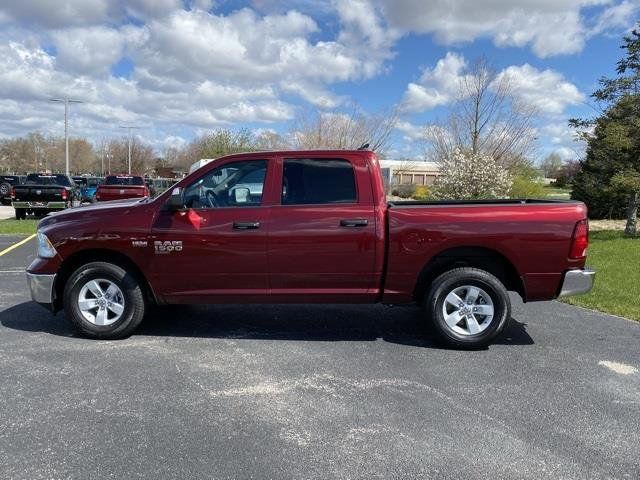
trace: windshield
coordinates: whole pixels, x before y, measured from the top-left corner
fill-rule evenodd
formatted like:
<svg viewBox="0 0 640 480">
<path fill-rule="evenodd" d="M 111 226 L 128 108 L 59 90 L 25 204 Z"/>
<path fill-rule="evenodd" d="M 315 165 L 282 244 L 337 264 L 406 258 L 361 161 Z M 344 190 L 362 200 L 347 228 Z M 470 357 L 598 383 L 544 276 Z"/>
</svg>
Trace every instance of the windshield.
<svg viewBox="0 0 640 480">
<path fill-rule="evenodd" d="M 144 185 L 142 177 L 136 176 L 108 176 L 105 181 L 105 185 L 129 185 L 140 186 Z"/>
<path fill-rule="evenodd" d="M 29 174 L 27 177 L 27 183 L 43 185 L 55 185 L 66 186 L 70 187 L 71 184 L 67 176 L 61 174 L 53 175 Z"/>
</svg>

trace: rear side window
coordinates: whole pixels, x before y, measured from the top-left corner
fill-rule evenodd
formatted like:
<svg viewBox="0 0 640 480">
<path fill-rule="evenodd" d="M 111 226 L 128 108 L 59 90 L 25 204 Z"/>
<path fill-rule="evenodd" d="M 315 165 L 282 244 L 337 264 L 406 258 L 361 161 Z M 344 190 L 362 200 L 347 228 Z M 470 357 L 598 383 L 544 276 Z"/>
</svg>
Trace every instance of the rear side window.
<svg viewBox="0 0 640 480">
<path fill-rule="evenodd" d="M 282 193 L 282 205 L 353 203 L 357 201 L 354 171 L 349 161 L 340 159 L 323 160 L 319 159 L 286 159 L 284 163 Z"/>
</svg>

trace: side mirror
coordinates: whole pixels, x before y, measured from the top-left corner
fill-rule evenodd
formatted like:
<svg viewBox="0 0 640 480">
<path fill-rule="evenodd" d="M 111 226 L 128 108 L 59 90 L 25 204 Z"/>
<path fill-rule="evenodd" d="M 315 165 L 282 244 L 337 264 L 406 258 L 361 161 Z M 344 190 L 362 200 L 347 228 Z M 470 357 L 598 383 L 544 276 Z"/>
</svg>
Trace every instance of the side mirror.
<svg viewBox="0 0 640 480">
<path fill-rule="evenodd" d="M 184 202 L 182 189 L 179 186 L 173 189 L 166 203 L 166 208 L 170 211 L 176 211 L 184 209 Z"/>
<path fill-rule="evenodd" d="M 239 204 L 242 203 L 249 203 L 250 201 L 250 189 L 245 187 L 238 187 L 233 190 L 234 199 L 235 203 Z"/>
</svg>

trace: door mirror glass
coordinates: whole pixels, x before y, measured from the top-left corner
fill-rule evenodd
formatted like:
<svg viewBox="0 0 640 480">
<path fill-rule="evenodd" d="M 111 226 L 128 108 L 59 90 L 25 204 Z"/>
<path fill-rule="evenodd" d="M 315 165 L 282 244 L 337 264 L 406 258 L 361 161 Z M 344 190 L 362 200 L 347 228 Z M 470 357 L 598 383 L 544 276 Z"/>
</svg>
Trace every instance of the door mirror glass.
<svg viewBox="0 0 640 480">
<path fill-rule="evenodd" d="M 183 193 L 181 187 L 177 187 L 173 189 L 171 194 L 167 201 L 166 206 L 169 211 L 177 211 L 183 209 L 184 207 Z"/>
<path fill-rule="evenodd" d="M 236 204 L 250 203 L 250 189 L 245 187 L 238 187 L 233 190 L 233 199 Z"/>
</svg>

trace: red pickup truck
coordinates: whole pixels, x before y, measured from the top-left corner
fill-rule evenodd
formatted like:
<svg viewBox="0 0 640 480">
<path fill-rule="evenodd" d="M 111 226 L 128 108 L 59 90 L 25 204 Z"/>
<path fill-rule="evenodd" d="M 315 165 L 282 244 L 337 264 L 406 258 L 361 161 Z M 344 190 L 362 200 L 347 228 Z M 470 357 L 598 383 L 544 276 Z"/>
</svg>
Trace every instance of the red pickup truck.
<svg viewBox="0 0 640 480">
<path fill-rule="evenodd" d="M 137 198 L 144 198 L 149 196 L 149 190 L 141 176 L 121 175 L 110 175 L 105 178 L 104 183 L 98 186 L 95 197 L 97 201 L 106 201 L 126 199 Z"/>
<path fill-rule="evenodd" d="M 588 241 L 586 205 L 571 201 L 518 200 L 387 203 L 381 173 L 375 154 L 368 151 L 287 151 L 240 154 L 223 157 L 196 170 L 158 198 L 98 204 L 53 215 L 41 221 L 38 228 L 38 255 L 26 272 L 33 299 L 55 312 L 64 308 L 67 318 L 86 336 L 105 339 L 127 336 L 140 324 L 149 304 L 222 303 L 420 303 L 443 341 L 457 347 L 475 348 L 488 345 L 504 330 L 510 318 L 509 290 L 519 293 L 526 302 L 589 292 L 595 273 L 584 268 Z"/>
</svg>

